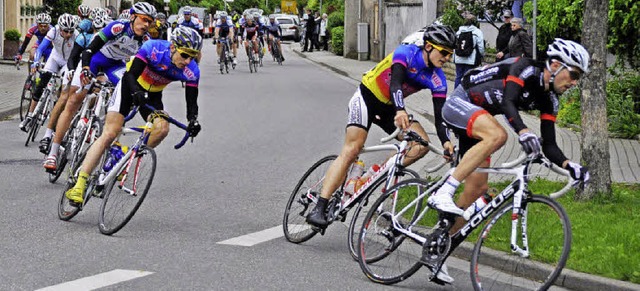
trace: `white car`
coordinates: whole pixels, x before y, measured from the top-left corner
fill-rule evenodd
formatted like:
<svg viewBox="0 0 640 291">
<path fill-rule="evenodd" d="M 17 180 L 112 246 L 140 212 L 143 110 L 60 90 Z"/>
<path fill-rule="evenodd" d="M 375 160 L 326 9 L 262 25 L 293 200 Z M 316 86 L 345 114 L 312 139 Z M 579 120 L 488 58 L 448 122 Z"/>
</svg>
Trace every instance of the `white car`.
<svg viewBox="0 0 640 291">
<path fill-rule="evenodd" d="M 287 15 L 279 15 L 274 18 L 280 25 L 282 29 L 282 39 L 292 39 L 296 42 L 300 41 L 302 28 L 295 18 L 291 16 Z"/>
</svg>

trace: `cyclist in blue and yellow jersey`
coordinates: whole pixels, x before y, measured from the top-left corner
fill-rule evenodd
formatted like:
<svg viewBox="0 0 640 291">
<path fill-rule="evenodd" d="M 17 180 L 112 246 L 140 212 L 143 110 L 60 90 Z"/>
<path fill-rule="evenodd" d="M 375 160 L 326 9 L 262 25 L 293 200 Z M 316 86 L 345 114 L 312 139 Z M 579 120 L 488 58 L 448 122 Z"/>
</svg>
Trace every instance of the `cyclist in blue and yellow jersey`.
<svg viewBox="0 0 640 291">
<path fill-rule="evenodd" d="M 459 136 L 460 162 L 445 184 L 428 198 L 429 205 L 443 212 L 462 215 L 463 211 L 460 207 L 467 208 L 488 189 L 486 173 L 474 173 L 475 168 L 489 166 L 489 156 L 504 145 L 507 139 L 507 133 L 493 115 L 503 114 L 513 129 L 519 136 L 519 141 L 527 154 L 537 156 L 542 150 L 549 160 L 567 170 L 573 179 L 585 182 L 589 181 L 589 174 L 586 168 L 566 158 L 556 143 L 555 132 L 555 122 L 558 111 L 559 96 L 572 87 L 576 85 L 583 74 L 588 72 L 589 54 L 583 46 L 575 42 L 557 38 L 548 48 L 547 53 L 549 59 L 544 62 L 539 62 L 526 57 L 510 58 L 494 64 L 470 70 L 446 101 L 442 110 L 443 119 L 449 128 Z M 542 145 L 534 132 L 525 125 L 518 110 L 540 110 L 540 130 L 542 137 Z M 465 190 L 458 200 L 457 206 L 453 201 L 452 196 L 463 179 L 465 183 Z M 451 230 L 456 231 L 463 223 L 461 218 Z"/>
<path fill-rule="evenodd" d="M 200 73 L 198 65 L 194 60 L 198 55 L 202 47 L 202 39 L 198 32 L 188 27 L 178 27 L 172 32 L 171 41 L 159 40 L 152 40 L 145 43 L 130 62 L 121 82 L 117 85 L 110 100 L 103 133 L 90 147 L 81 167 L 77 182 L 74 187 L 66 192 L 66 197 L 74 203 L 82 203 L 87 179 L 89 175 L 97 165 L 105 149 L 109 147 L 120 132 L 124 123 L 124 119 L 131 109 L 132 105 L 140 105 L 147 103 L 159 110 L 164 109 L 162 98 L 162 91 L 170 83 L 174 81 L 185 81 L 185 95 L 187 107 L 188 131 L 191 137 L 195 137 L 199 132 L 201 127 L 197 120 L 198 110 L 197 102 Z M 159 118 L 155 119 L 147 145 L 155 148 L 167 135 L 169 131 L 169 125 L 167 121 Z M 145 107 L 140 107 L 140 113 L 146 121 L 151 112 Z"/>
<path fill-rule="evenodd" d="M 197 31 L 202 37 L 204 27 L 202 22 L 196 17 L 195 18 L 192 14 L 192 8 L 189 6 L 185 6 L 183 9 L 183 16 L 178 19 L 177 22 L 177 26 L 180 27 L 180 26 L 189 27 Z"/>
<path fill-rule="evenodd" d="M 71 85 L 77 88 L 87 85 L 96 74 L 103 72 L 111 83 L 117 84 L 126 69 L 126 63 L 138 50 L 143 43 L 149 39 L 147 32 L 148 28 L 154 21 L 156 14 L 155 8 L 147 2 L 136 2 L 130 10 L 130 20 L 114 20 L 94 35 L 88 47 L 82 52 L 81 61 L 81 69 L 74 74 Z M 79 92 L 72 91 L 58 120 L 55 132 L 65 133 L 68 129 L 73 118 L 88 92 L 88 87 Z M 64 134 L 58 134 L 53 137 L 50 153 L 56 153 L 53 147 L 58 147 L 62 140 Z M 55 169 L 55 159 L 47 159 L 47 170 Z M 101 81 L 105 81 L 104 77 L 99 77 Z"/>
<path fill-rule="evenodd" d="M 65 75 L 67 70 L 66 64 L 78 33 L 76 29 L 77 23 L 75 18 L 70 14 L 65 13 L 58 18 L 58 22 L 56 26 L 49 30 L 36 51 L 35 59 L 39 60 L 48 47 L 53 47 L 52 51 L 44 66 L 44 71 L 41 75 L 41 80 L 36 87 L 27 116 L 20 124 L 19 128 L 25 132 L 29 131 L 26 125 L 30 124 L 33 112 L 47 84 L 51 78 L 53 73 Z M 32 64 L 32 73 L 35 73 L 40 64 L 37 61 Z M 66 85 L 66 80 L 63 80 L 63 85 Z"/>
<path fill-rule="evenodd" d="M 344 181 L 348 169 L 355 161 L 365 143 L 370 128 L 373 122 L 389 134 L 398 127 L 415 131 L 426 141 L 430 140 L 423 128 L 418 122 L 410 122 L 404 103 L 404 98 L 422 89 L 431 89 L 435 120 L 438 136 L 446 151 L 452 152 L 453 147 L 446 134 L 446 130 L 442 124 L 440 111 L 446 99 L 447 83 L 442 67 L 450 58 L 456 43 L 456 36 L 452 27 L 433 24 L 427 27 L 423 36 L 424 46 L 419 46 L 412 44 L 400 46 L 363 76 L 361 84 L 349 102 L 345 141 L 339 156 L 335 159 L 326 172 L 321 194 L 315 207 L 307 216 L 306 221 L 315 226 L 323 228 L 328 224 L 325 213 L 326 206 L 329 198 Z M 428 152 L 428 148 L 414 144 L 406 155 L 405 166 L 414 162 Z M 453 278 L 449 277 L 444 266 L 436 277 L 443 282 L 452 282 Z"/>
<path fill-rule="evenodd" d="M 232 51 L 233 64 L 237 64 L 236 55 L 237 57 L 237 51 L 236 46 L 233 46 L 232 43 L 234 38 L 234 34 L 233 23 L 224 10 L 218 15 L 219 17 L 215 24 L 214 39 L 214 43 L 217 43 L 217 53 L 219 58 L 218 62 L 220 62 L 220 56 L 222 52 L 222 46 L 217 40 L 221 37 L 226 37 L 231 47 Z"/>
<path fill-rule="evenodd" d="M 29 60 L 34 60 L 35 51 L 39 45 L 45 37 L 48 32 L 53 26 L 51 26 L 51 16 L 45 13 L 41 13 L 36 16 L 36 24 L 29 28 L 22 44 L 18 51 L 18 53 L 14 59 L 17 62 L 21 60 L 26 48 L 34 35 L 37 39 L 36 42 L 33 46 L 29 51 Z M 52 47 L 48 47 L 42 54 L 43 58 L 43 62 L 46 62 L 51 52 Z"/>
<path fill-rule="evenodd" d="M 69 86 L 62 91 L 59 98 L 51 112 L 49 121 L 47 128 L 43 137 L 40 141 L 40 151 L 44 154 L 48 154 L 44 162 L 44 168 L 51 172 L 57 170 L 57 158 L 61 139 L 63 138 L 59 136 L 58 142 L 52 142 L 53 133 L 55 132 L 59 117 L 63 112 L 70 94 L 75 92 L 80 89 L 79 84 L 70 83 Z M 74 77 L 78 79 L 81 71 L 80 55 L 89 45 L 96 32 L 106 26 L 107 16 L 104 12 L 93 16 L 92 20 L 86 19 L 82 20 L 78 26 L 78 31 L 80 31 L 73 48 L 67 61 L 67 71 L 68 69 L 67 79 L 70 80 Z"/>
<path fill-rule="evenodd" d="M 280 38 L 282 34 L 282 29 L 280 26 L 279 22 L 276 20 L 274 15 L 270 15 L 269 17 L 269 21 L 265 26 L 265 30 L 268 34 L 269 40 L 274 42 L 277 44 L 280 54 L 282 61 L 284 61 L 285 60 L 281 46 L 281 43 Z"/>
</svg>

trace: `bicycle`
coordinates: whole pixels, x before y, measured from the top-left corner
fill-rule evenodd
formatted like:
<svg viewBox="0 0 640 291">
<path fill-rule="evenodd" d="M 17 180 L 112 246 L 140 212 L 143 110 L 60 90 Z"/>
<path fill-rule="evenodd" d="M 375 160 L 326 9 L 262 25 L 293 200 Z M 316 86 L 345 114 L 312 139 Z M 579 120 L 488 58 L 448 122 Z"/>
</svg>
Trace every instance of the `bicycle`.
<svg viewBox="0 0 640 291">
<path fill-rule="evenodd" d="M 358 206 L 349 224 L 348 244 L 352 256 L 356 259 L 357 255 L 356 245 L 359 234 L 357 226 L 360 213 L 369 209 L 363 208 L 368 205 L 368 201 L 374 194 L 384 193 L 406 175 L 415 178 L 420 177 L 415 171 L 405 168 L 402 164 L 411 146 L 411 141 L 427 147 L 433 152 L 443 152 L 435 148 L 425 141 L 416 133 L 412 131 L 404 132 L 402 141 L 396 144 L 382 145 L 377 145 L 363 148 L 360 153 L 366 153 L 384 151 L 395 151 L 395 154 L 391 157 L 352 195 L 345 194 L 345 188 L 347 181 L 334 192 L 328 203 L 327 210 L 327 219 L 330 224 L 338 220 L 345 222 L 348 213 L 354 206 Z M 323 185 L 324 175 L 331 162 L 336 159 L 337 155 L 329 155 L 314 163 L 305 173 L 295 187 L 288 201 L 283 218 L 283 226 L 285 238 L 292 243 L 301 243 L 310 239 L 318 233 L 324 234 L 325 229 L 314 227 L 306 223 L 306 215 L 315 207 Z M 382 143 L 388 142 L 399 134 L 399 129 L 389 136 L 381 139 Z M 430 170 L 434 172 L 446 164 L 446 160 L 439 164 Z"/>
<path fill-rule="evenodd" d="M 20 103 L 20 107 L 19 111 L 20 121 L 23 121 L 27 114 L 31 103 L 32 97 L 35 93 L 36 85 L 37 78 L 35 73 L 32 74 L 30 70 L 28 70 L 28 74 L 27 78 L 24 83 L 21 95 Z M 33 62 L 29 59 L 27 68 L 30 68 Z M 20 70 L 20 65 L 19 60 L 16 65 L 17 70 Z"/>
<path fill-rule="evenodd" d="M 226 71 L 227 75 L 229 72 L 229 65 L 231 62 L 231 64 L 234 70 L 235 69 L 235 65 L 233 64 L 233 60 L 230 55 L 229 41 L 228 41 L 227 37 L 222 37 L 218 40 L 222 45 L 222 51 L 220 57 L 220 71 L 222 75 Z"/>
<path fill-rule="evenodd" d="M 489 289 L 496 284 L 513 284 L 520 287 L 527 284 L 537 284 L 534 289 L 546 290 L 558 277 L 569 255 L 572 235 L 570 221 L 563 207 L 552 198 L 532 193 L 528 188 L 532 165 L 539 163 L 559 173 L 568 174 L 542 156 L 521 158 L 513 162 L 490 168 L 479 168 L 475 171 L 486 173 L 516 175 L 515 180 L 472 216 L 453 236 L 448 234 L 455 221 L 455 215 L 433 211 L 428 207 L 419 210 L 421 205 L 426 205 L 423 200 L 442 185 L 455 168 L 450 169 L 439 181 L 431 183 L 421 179 L 413 179 L 400 182 L 386 192 L 375 202 L 360 228 L 360 236 L 358 242 L 358 262 L 365 275 L 374 282 L 385 284 L 393 284 L 408 278 L 424 265 L 431 270 L 430 280 L 442 284 L 436 276 L 449 255 L 484 221 L 488 221 L 483 227 L 473 250 L 471 260 L 471 281 L 475 290 Z M 570 179 L 566 187 L 550 196 L 559 197 L 577 183 Z M 531 257 L 554 265 L 550 267 L 534 262 Z M 528 277 L 538 281 L 525 281 L 520 277 Z M 510 276 L 509 278 L 499 277 L 492 280 L 488 276 Z M 410 241 L 403 244 L 406 239 Z"/>
<path fill-rule="evenodd" d="M 248 51 L 247 49 L 248 57 L 248 63 L 250 71 L 250 73 L 253 73 L 258 71 L 257 67 L 259 62 L 260 62 L 260 57 L 259 55 L 261 52 L 259 41 L 258 42 L 258 48 L 259 52 L 258 55 L 255 53 L 253 41 L 249 40 L 248 41 Z"/>
<path fill-rule="evenodd" d="M 109 169 L 104 167 L 107 160 L 111 158 L 109 153 L 110 149 L 106 149 L 100 162 L 96 168 L 90 175 L 82 204 L 77 205 L 66 198 L 65 193 L 76 183 L 79 168 L 70 175 L 65 188 L 62 193 L 58 207 L 58 215 L 61 220 L 68 221 L 80 212 L 92 196 L 103 199 L 99 212 L 99 229 L 102 234 L 111 235 L 117 232 L 128 223 L 139 208 L 147 195 L 155 174 L 156 166 L 156 155 L 154 149 L 146 146 L 155 118 L 162 118 L 184 130 L 185 134 L 181 141 L 174 146 L 175 150 L 181 148 L 186 142 L 189 137 L 186 125 L 174 119 L 162 111 L 157 110 L 149 105 L 144 105 L 154 112 L 143 127 L 124 127 L 121 136 L 132 133 L 140 135 L 122 157 Z M 124 120 L 129 120 L 135 116 L 137 112 L 137 106 Z M 118 142 L 119 136 L 114 142 Z"/>
<path fill-rule="evenodd" d="M 88 88 L 90 93 L 85 98 L 80 109 L 73 118 L 67 131 L 64 136 L 60 146 L 57 164 L 58 166 L 55 171 L 49 171 L 49 182 L 55 183 L 64 171 L 65 167 L 69 163 L 70 168 L 68 173 L 75 173 L 78 169 L 86 153 L 90 146 L 100 135 L 106 114 L 107 104 L 114 90 L 114 85 L 109 81 L 102 82 L 93 77 L 91 82 L 83 88 Z M 99 73 L 98 76 L 103 76 L 105 73 Z"/>
<path fill-rule="evenodd" d="M 280 65 L 282 65 L 282 57 L 280 53 L 279 47 L 275 38 L 274 36 L 274 39 L 269 41 L 269 45 L 271 48 L 271 53 L 274 61 L 276 62 Z"/>
<path fill-rule="evenodd" d="M 28 135 L 24 146 L 28 146 L 29 142 L 34 142 L 40 128 L 40 127 L 44 125 L 61 91 L 62 77 L 61 75 L 51 72 L 51 78 L 47 84 L 33 112 L 31 120 L 25 126 L 27 129 Z"/>
</svg>

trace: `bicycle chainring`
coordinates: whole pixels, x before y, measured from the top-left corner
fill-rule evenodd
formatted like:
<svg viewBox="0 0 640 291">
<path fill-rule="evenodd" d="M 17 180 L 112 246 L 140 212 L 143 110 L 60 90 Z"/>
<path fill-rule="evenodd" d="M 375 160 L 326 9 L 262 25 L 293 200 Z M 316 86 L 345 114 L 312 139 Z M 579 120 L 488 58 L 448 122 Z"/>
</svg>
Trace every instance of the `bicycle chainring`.
<svg viewBox="0 0 640 291">
<path fill-rule="evenodd" d="M 432 265 L 436 265 L 446 258 L 449 253 L 451 246 L 451 241 L 450 237 L 446 228 L 438 228 L 430 234 L 426 236 L 426 240 L 423 246 L 423 252 L 421 260 L 422 264 Z"/>
</svg>

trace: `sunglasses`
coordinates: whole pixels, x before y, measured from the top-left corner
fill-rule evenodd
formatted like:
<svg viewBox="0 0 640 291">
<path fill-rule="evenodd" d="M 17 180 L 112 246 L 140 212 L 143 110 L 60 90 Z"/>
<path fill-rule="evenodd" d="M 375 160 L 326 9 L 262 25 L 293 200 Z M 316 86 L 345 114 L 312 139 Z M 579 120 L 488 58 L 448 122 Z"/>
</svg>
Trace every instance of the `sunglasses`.
<svg viewBox="0 0 640 291">
<path fill-rule="evenodd" d="M 62 29 L 62 32 L 69 33 L 73 33 L 74 31 L 74 29 Z"/>
<path fill-rule="evenodd" d="M 185 48 L 177 48 L 177 50 L 182 58 L 186 60 L 192 58 L 190 59 L 194 59 L 197 57 L 198 53 L 197 51 L 193 50 L 189 50 Z"/>
<path fill-rule="evenodd" d="M 154 20 L 153 18 L 146 15 L 137 15 L 137 17 L 143 20 L 143 21 L 149 23 L 147 24 L 152 24 Z"/>
<path fill-rule="evenodd" d="M 437 45 L 430 42 L 426 42 L 428 43 L 437 50 L 438 50 L 440 54 L 444 57 L 446 57 L 452 54 L 453 54 L 453 50 L 448 48 L 446 48 L 442 46 Z"/>
<path fill-rule="evenodd" d="M 564 63 L 561 63 L 565 69 L 566 68 L 569 72 L 569 76 L 572 80 L 576 81 L 580 79 L 582 77 L 582 73 L 578 70 L 571 67 Z"/>
</svg>

